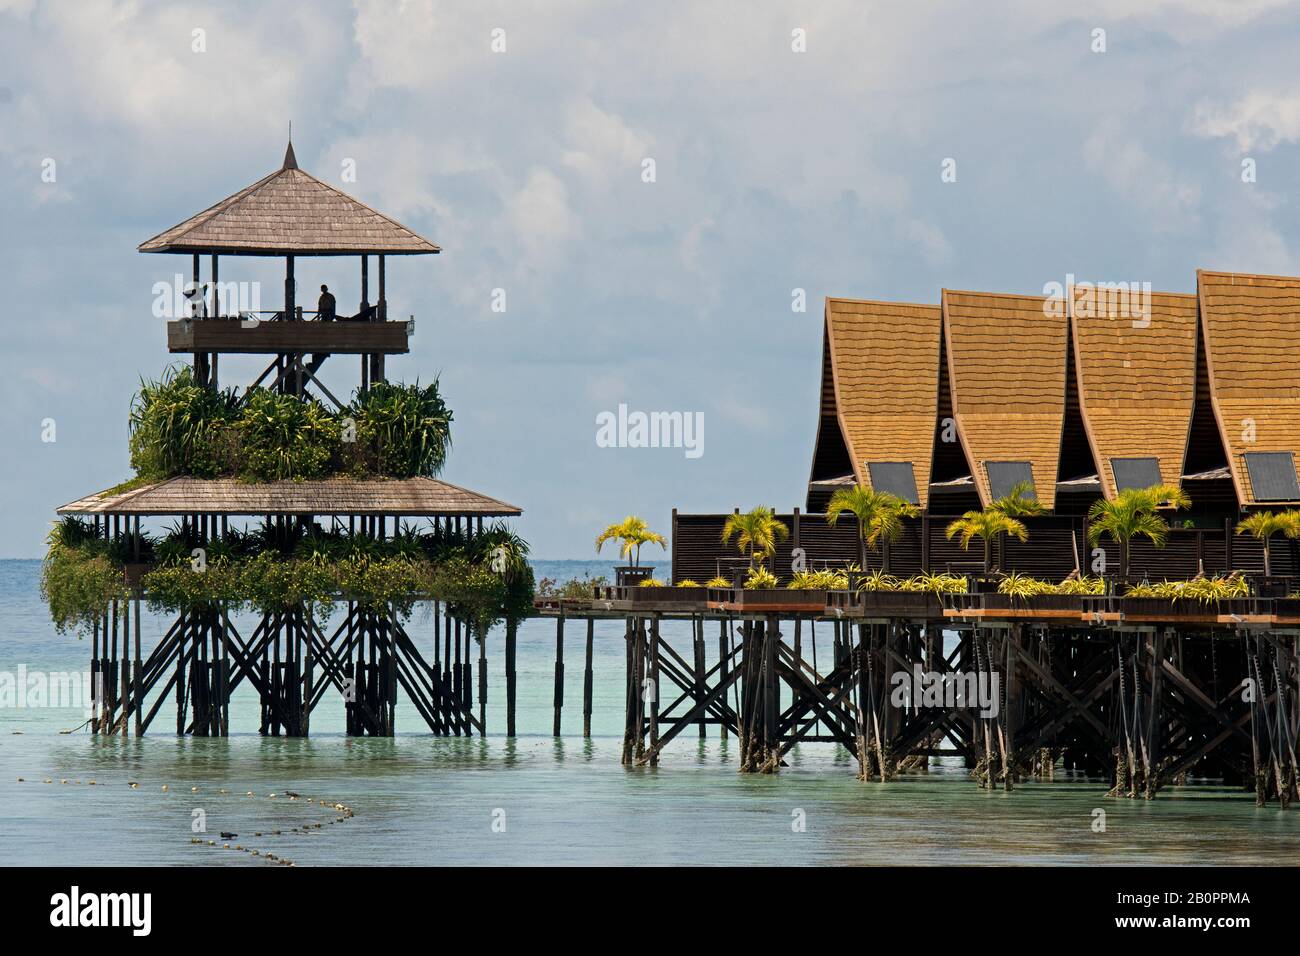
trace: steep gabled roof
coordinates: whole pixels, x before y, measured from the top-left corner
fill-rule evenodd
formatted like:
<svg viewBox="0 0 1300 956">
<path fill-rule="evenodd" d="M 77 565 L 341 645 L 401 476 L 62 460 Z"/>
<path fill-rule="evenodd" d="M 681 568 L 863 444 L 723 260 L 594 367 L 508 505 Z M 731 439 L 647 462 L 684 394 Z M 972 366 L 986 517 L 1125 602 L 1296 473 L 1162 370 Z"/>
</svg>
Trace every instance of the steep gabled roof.
<svg viewBox="0 0 1300 956">
<path fill-rule="evenodd" d="M 59 515 L 113 514 L 143 516 L 159 516 L 195 513 L 253 515 L 276 514 L 323 515 L 476 516 L 515 516 L 522 513 L 518 507 L 436 479 L 421 477 L 405 479 L 359 479 L 339 477 L 310 481 L 277 481 L 250 483 L 231 478 L 211 479 L 177 477 L 116 494 L 99 493 L 57 508 Z"/>
<path fill-rule="evenodd" d="M 1133 315 L 1133 303 L 1106 296 L 1104 301 L 1071 302 L 1072 337 L 1083 421 L 1100 474 L 1103 493 L 1110 499 L 1117 493 L 1112 458 L 1156 458 L 1162 482 L 1178 485 L 1181 477 L 1195 397 L 1196 375 L 1197 299 L 1192 295 L 1152 292 L 1147 316 Z"/>
<path fill-rule="evenodd" d="M 937 406 L 940 312 L 938 306 L 828 298 L 826 302 L 826 339 L 833 379 L 836 412 L 858 483 L 871 487 L 868 462 L 911 462 L 920 506 L 927 503 Z"/>
<path fill-rule="evenodd" d="M 299 169 L 290 144 L 282 168 L 138 246 L 139 252 L 221 253 L 243 255 L 296 255 L 427 254 L 440 252 L 440 248 L 399 223 L 332 186 Z"/>
<path fill-rule="evenodd" d="M 1197 270 L 1198 294 L 1213 405 L 1228 458 L 1234 484 L 1243 505 L 1259 502 L 1245 458 L 1249 453 L 1290 452 L 1300 461 L 1300 278 L 1251 275 Z"/>
<path fill-rule="evenodd" d="M 1037 498 L 1048 508 L 1054 507 L 1065 405 L 1067 315 L 1062 301 L 1052 307 L 1044 297 L 943 290 L 942 315 L 957 432 L 973 469 L 980 500 L 986 505 L 992 501 L 987 466 L 989 462 L 1028 462 Z"/>
</svg>

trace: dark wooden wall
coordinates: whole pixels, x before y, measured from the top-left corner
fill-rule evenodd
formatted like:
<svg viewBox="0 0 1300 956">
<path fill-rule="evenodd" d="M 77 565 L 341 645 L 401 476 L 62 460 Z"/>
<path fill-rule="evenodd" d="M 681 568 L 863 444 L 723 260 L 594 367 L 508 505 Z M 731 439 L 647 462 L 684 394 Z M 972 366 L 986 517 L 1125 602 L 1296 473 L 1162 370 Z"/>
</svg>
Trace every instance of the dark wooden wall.
<svg viewBox="0 0 1300 956">
<path fill-rule="evenodd" d="M 1218 529 L 1172 529 L 1166 547 L 1157 550 L 1148 540 L 1138 540 L 1132 547 L 1131 574 L 1157 580 L 1194 577 L 1201 563 L 1207 576 L 1233 571 L 1262 572 L 1262 546 L 1257 540 Z M 1086 572 L 1091 569 L 1093 548 L 1085 542 L 1082 518 L 1046 516 L 1025 520 L 1030 532 L 1028 542 L 1004 541 L 1000 567 L 1053 582 L 1066 578 L 1075 567 L 1075 547 Z M 968 573 L 983 570 L 982 542 L 975 540 L 968 552 L 945 537 L 945 529 L 956 515 L 932 515 L 907 521 L 903 535 L 890 548 L 891 572 L 905 577 L 922 571 Z M 721 534 L 726 514 L 675 514 L 672 541 L 673 580 L 692 579 L 702 583 L 727 569 L 746 565 L 733 544 L 722 544 Z M 770 567 L 781 577 L 790 575 L 792 550 L 797 545 L 805 550 L 808 568 L 841 567 L 859 560 L 856 522 L 848 515 L 832 528 L 821 514 L 786 514 L 778 516 L 793 532 L 779 547 Z M 1300 573 L 1300 548 L 1296 542 L 1279 537 L 1272 542 L 1273 573 L 1283 575 Z M 1096 546 L 1105 551 L 1108 571 L 1118 571 L 1118 547 L 1106 539 Z M 868 551 L 867 567 L 880 568 L 882 555 Z"/>
</svg>

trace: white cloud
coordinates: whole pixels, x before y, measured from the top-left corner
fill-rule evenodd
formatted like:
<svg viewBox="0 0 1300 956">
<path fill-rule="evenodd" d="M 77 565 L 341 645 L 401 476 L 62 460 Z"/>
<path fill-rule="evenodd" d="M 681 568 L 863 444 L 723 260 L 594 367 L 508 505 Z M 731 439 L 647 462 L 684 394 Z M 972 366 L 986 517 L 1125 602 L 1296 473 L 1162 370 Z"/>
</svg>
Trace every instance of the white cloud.
<svg viewBox="0 0 1300 956">
<path fill-rule="evenodd" d="M 587 185 L 606 186 L 613 178 L 636 182 L 642 159 L 650 155 L 653 141 L 648 134 L 631 128 L 622 118 L 597 106 L 589 97 L 584 96 L 569 103 L 564 109 L 563 119 L 566 147 L 562 155 L 562 163 L 582 176 Z"/>
<path fill-rule="evenodd" d="M 1138 138 L 1141 134 L 1141 124 L 1135 121 L 1125 124 L 1113 116 L 1107 116 L 1097 124 L 1083 145 L 1084 161 L 1089 169 L 1103 178 L 1117 194 L 1133 207 L 1147 214 L 1153 227 L 1164 232 L 1188 228 L 1196 223 L 1202 191 L 1198 183 L 1175 167 L 1150 153 Z"/>
<path fill-rule="evenodd" d="M 1196 107 L 1192 125 L 1194 132 L 1202 136 L 1217 138 L 1228 137 L 1234 140 L 1238 149 L 1244 151 L 1259 150 L 1267 151 L 1282 143 L 1294 143 L 1300 140 L 1300 92 L 1278 93 L 1259 91 L 1253 91 L 1230 105 L 1201 102 Z"/>
<path fill-rule="evenodd" d="M 538 166 L 529 170 L 525 184 L 507 200 L 507 220 L 512 233 L 523 252 L 523 264 L 533 268 L 544 268 L 565 253 L 564 244 L 578 236 L 580 231 L 578 219 L 570 207 L 568 191 L 563 181 L 550 169 Z"/>
</svg>

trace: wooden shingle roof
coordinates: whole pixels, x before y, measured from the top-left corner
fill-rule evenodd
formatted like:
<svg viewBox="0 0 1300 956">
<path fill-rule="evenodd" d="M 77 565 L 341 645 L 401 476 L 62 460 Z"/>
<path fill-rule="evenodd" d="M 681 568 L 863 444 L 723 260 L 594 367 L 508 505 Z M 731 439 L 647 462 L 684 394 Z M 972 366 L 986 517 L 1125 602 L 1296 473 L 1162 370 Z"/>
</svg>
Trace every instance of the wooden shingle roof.
<svg viewBox="0 0 1300 956">
<path fill-rule="evenodd" d="M 911 462 L 921 507 L 927 503 L 937 409 L 940 341 L 940 310 L 937 306 L 827 298 L 825 317 L 837 415 L 858 483 L 871 486 L 867 462 Z"/>
<path fill-rule="evenodd" d="M 1238 495 L 1243 505 L 1257 502 L 1244 455 L 1254 452 L 1293 452 L 1300 463 L 1300 374 L 1300 278 L 1203 271 L 1197 272 L 1199 301 L 1213 404 Z"/>
<path fill-rule="evenodd" d="M 986 467 L 989 462 L 1029 462 L 1037 499 L 1048 508 L 1054 507 L 1065 408 L 1067 319 L 1063 302 L 1051 308 L 1042 296 L 1010 295 L 943 290 L 942 311 L 956 428 L 972 469 L 981 501 L 986 505 L 992 500 Z"/>
<path fill-rule="evenodd" d="M 1104 495 L 1112 499 L 1117 491 L 1111 459 L 1156 457 L 1162 481 L 1176 486 L 1180 482 L 1194 404 L 1196 383 L 1197 299 L 1191 294 L 1151 293 L 1149 315 L 1134 317 L 1121 301 L 1071 303 L 1072 336 L 1082 417 L 1099 471 Z"/>
<path fill-rule="evenodd" d="M 251 483 L 230 479 L 206 479 L 179 477 L 112 495 L 102 493 L 85 497 L 56 509 L 59 515 L 112 515 L 157 516 L 191 514 L 267 515 L 368 515 L 505 517 L 522 514 L 518 507 L 436 479 L 422 477 L 406 479 L 360 479 L 337 477 L 313 481 L 280 481 Z"/>
<path fill-rule="evenodd" d="M 439 247 L 399 223 L 332 186 L 299 169 L 290 144 L 282 168 L 207 209 L 141 244 L 137 250 L 148 253 L 218 253 L 242 255 L 296 255 L 427 254 L 440 252 Z"/>
</svg>

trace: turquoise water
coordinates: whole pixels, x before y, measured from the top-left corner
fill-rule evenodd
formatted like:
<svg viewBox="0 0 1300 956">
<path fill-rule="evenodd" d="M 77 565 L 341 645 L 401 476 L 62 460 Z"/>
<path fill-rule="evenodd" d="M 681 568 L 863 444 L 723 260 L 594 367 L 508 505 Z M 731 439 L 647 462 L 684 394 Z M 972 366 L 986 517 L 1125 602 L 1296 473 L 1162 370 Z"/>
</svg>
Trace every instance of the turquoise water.
<svg viewBox="0 0 1300 956">
<path fill-rule="evenodd" d="M 265 852 L 301 864 L 1007 864 L 1294 864 L 1300 861 L 1300 820 L 1273 807 L 1256 810 L 1251 796 L 1219 788 L 1168 790 L 1153 802 L 1106 799 L 1101 782 L 1026 783 L 1011 794 L 979 792 L 956 764 L 882 785 L 858 783 L 850 755 L 833 744 L 800 745 L 778 776 L 737 775 L 737 741 L 699 740 L 692 729 L 670 743 L 657 769 L 621 767 L 623 632 L 618 622 L 597 623 L 593 739 L 581 738 L 582 625 L 566 631 L 565 737 L 550 737 L 555 624 L 533 620 L 519 633 L 519 738 L 504 738 L 504 675 L 499 632 L 489 638 L 488 738 L 438 739 L 423 735 L 417 714 L 399 704 L 396 739 L 344 738 L 342 703 L 328 696 L 314 715 L 311 740 L 262 738 L 256 734 L 256 697 L 245 688 L 232 700 L 231 739 L 177 738 L 168 732 L 173 712 L 165 704 L 151 734 L 142 740 L 59 734 L 86 719 L 78 709 L 0 709 L 0 862 L 39 864 L 266 865 Z M 87 667 L 88 643 L 55 634 L 37 592 L 38 562 L 0 561 L 0 672 L 81 670 Z M 537 562 L 539 577 L 608 572 L 608 565 Z M 145 616 L 145 648 L 160 636 L 165 622 Z M 666 625 L 664 633 L 688 646 L 687 629 Z M 1094 832 L 1094 810 L 1106 811 L 1106 832 Z M 417 615 L 409 628 L 414 636 L 432 631 Z M 319 805 L 351 807 L 351 818 Z M 192 831 L 198 810 L 207 832 Z M 259 849 L 258 857 L 222 845 Z M 224 842 L 221 830 L 240 834 Z"/>
</svg>

